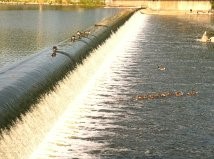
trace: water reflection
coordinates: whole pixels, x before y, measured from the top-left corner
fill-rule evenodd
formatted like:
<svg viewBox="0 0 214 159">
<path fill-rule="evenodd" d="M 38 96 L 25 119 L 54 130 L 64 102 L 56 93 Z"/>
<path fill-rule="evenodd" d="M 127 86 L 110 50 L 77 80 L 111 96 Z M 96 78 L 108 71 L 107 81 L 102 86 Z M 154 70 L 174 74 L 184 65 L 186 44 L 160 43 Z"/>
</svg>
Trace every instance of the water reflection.
<svg viewBox="0 0 214 159">
<path fill-rule="evenodd" d="M 214 113 L 213 106 L 213 84 L 214 76 L 213 72 L 214 64 L 213 45 L 205 45 L 195 40 L 197 34 L 194 30 L 203 31 L 206 26 L 202 23 L 186 24 L 188 17 L 147 16 L 136 14 L 132 20 L 130 26 L 120 34 L 115 40 L 113 37 L 110 41 L 117 41 L 117 45 L 107 43 L 99 52 L 106 55 L 113 54 L 103 59 L 113 62 L 103 69 L 103 74 L 96 79 L 96 83 L 88 90 L 87 95 L 74 105 L 71 102 L 70 109 L 76 105 L 76 111 L 68 111 L 68 115 L 63 116 L 64 120 L 52 133 L 55 134 L 45 143 L 47 144 L 38 154 L 40 158 L 44 157 L 53 158 L 119 158 L 155 158 L 159 159 L 184 158 L 192 158 L 197 159 L 204 158 L 208 159 L 213 157 L 214 131 L 213 126 Z M 145 94 L 152 92 L 164 92 L 174 91 L 173 95 L 168 98 L 158 98 L 155 100 L 133 100 L 134 95 Z M 193 91 L 187 95 L 175 94 L 176 90 L 182 90 L 179 92 L 187 92 L 194 89 L 200 92 L 195 96 Z M 163 64 L 167 69 L 163 71 L 156 69 L 159 64 Z M 131 33 L 128 28 L 132 28 Z M 92 64 L 90 67 L 97 66 Z M 93 60 L 97 61 L 94 56 Z"/>
<path fill-rule="evenodd" d="M 112 15 L 119 11 L 116 9 L 105 9 L 101 8 L 91 9 L 82 9 L 67 7 L 60 6 L 56 7 L 49 6 L 39 6 L 35 6 L 31 7 L 27 5 L 25 6 L 10 6 L 12 10 L 0 9 L 0 45 L 1 49 L 0 54 L 1 57 L 0 62 L 0 67 L 6 64 L 9 64 L 13 62 L 24 58 L 24 57 L 40 51 L 46 48 L 51 48 L 55 44 L 68 38 L 75 32 L 78 30 L 83 30 L 99 21 L 104 18 Z"/>
<path fill-rule="evenodd" d="M 116 33 L 85 62 L 60 83 L 55 91 L 49 93 L 36 107 L 28 119 L 29 112 L 23 119 L 23 125 L 27 122 L 26 126 L 22 126 L 22 122 L 16 124 L 21 125 L 18 130 L 14 129 L 11 136 L 6 134 L 1 142 L 1 153 L 12 158 L 23 157 L 22 153 L 29 156 L 34 149 L 35 159 L 62 158 L 100 158 L 104 159 L 121 158 L 145 158 L 166 159 L 179 158 L 209 159 L 213 158 L 214 133 L 214 110 L 213 105 L 214 91 L 214 63 L 213 44 L 204 44 L 195 40 L 199 32 L 203 32 L 209 24 L 205 25 L 197 21 L 189 21 L 189 17 L 179 16 L 155 16 L 143 15 L 139 13 L 134 15 L 131 20 Z M 154 100 L 132 100 L 135 96 L 152 92 L 174 92 L 178 90 L 185 92 L 192 90 L 198 90 L 198 95 L 187 95 L 178 97 L 174 94 L 168 98 L 158 98 Z M 167 68 L 163 72 L 157 69 L 158 64 Z M 38 149 L 34 147 L 46 136 Z M 15 151 L 11 155 L 11 150 Z"/>
</svg>

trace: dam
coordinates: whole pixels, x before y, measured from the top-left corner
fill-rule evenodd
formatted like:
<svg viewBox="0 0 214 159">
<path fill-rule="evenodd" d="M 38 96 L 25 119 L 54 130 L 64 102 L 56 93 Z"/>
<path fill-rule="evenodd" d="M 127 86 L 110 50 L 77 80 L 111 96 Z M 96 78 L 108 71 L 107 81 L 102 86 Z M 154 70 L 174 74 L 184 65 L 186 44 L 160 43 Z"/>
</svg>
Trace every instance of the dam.
<svg viewBox="0 0 214 159">
<path fill-rule="evenodd" d="M 88 49 L 90 53 L 82 62 L 77 63 L 73 71 L 66 73 L 66 76 L 58 81 L 54 88 L 40 98 L 28 112 L 24 114 L 18 122 L 14 124 L 10 130 L 4 130 L 1 135 L 0 146 L 0 153 L 3 158 L 51 158 L 158 158 L 213 158 L 213 119 L 214 114 L 213 107 L 213 62 L 214 58 L 213 53 L 214 47 L 212 43 L 206 44 L 197 41 L 205 29 L 212 32 L 213 17 L 192 15 L 182 16 L 169 16 L 147 15 L 137 11 L 123 22 L 119 29 L 115 29 L 104 43 L 94 50 Z M 170 96 L 161 98 L 145 100 L 136 100 L 136 95 L 164 92 L 171 92 L 180 91 L 184 93 L 192 91 L 196 90 L 199 94 L 192 96 Z M 81 45 L 78 41 L 76 45 L 88 46 L 89 41 L 82 39 Z M 92 36 L 93 45 L 99 40 L 99 36 Z M 97 22 L 98 27 L 107 29 L 106 24 Z M 67 53 L 72 45 L 67 45 L 63 51 Z M 162 64 L 166 69 L 162 71 L 157 68 Z M 65 58 L 59 52 L 55 58 Z M 57 48 L 64 48 L 64 43 L 60 43 Z"/>
</svg>

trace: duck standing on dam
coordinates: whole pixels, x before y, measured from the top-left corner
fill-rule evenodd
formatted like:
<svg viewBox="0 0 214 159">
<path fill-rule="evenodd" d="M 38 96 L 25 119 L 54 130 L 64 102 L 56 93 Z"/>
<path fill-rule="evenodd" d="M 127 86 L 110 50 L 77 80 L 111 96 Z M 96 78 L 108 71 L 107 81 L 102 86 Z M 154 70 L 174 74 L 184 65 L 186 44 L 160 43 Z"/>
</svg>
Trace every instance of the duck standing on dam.
<svg viewBox="0 0 214 159">
<path fill-rule="evenodd" d="M 42 97 L 50 91 L 54 89 L 56 84 L 65 77 L 67 73 L 73 71 L 76 67 L 78 63 L 81 63 L 85 57 L 89 56 L 89 53 L 101 44 L 129 18 L 137 9 L 128 9 L 121 12 L 110 18 L 107 18 L 102 21 L 100 21 L 98 27 L 96 24 L 85 31 L 81 35 L 78 40 L 75 40 L 72 44 L 69 39 L 60 43 L 56 46 L 54 46 L 50 49 L 45 50 L 40 53 L 25 59 L 19 63 L 16 63 L 11 66 L 7 67 L 0 72 L 0 82 L 2 83 L 0 89 L 0 99 L 1 103 L 0 112 L 1 116 L 0 117 L 1 124 L 0 125 L 1 132 L 3 137 L 0 141 L 6 142 L 7 137 L 10 133 L 4 133 L 8 130 L 9 132 L 14 129 L 11 133 L 15 131 L 19 125 L 19 121 L 24 121 L 27 123 L 30 121 L 26 121 L 28 114 L 32 114 L 30 111 L 40 109 L 35 107 Z M 32 143 L 27 141 L 31 140 L 26 138 L 22 140 L 28 142 L 29 146 L 29 148 L 25 148 L 22 152 L 18 151 L 14 153 L 14 156 L 18 156 L 22 157 L 26 155 L 30 155 L 29 152 L 31 148 L 30 144 L 35 145 L 41 140 L 39 140 Z M 7 152 L 11 145 L 7 147 L 1 143 L 2 147 L 0 153 L 6 158 L 13 155 Z M 63 109 L 57 113 L 62 113 Z M 14 145 L 18 144 L 14 140 Z M 104 28 L 102 25 L 109 26 Z M 51 119 L 50 121 L 45 121 L 47 122 L 51 123 Z M 21 148 L 22 144 L 18 146 Z M 7 79 L 7 82 L 4 80 Z"/>
<path fill-rule="evenodd" d="M 88 55 L 89 51 L 95 48 L 101 43 L 114 31 L 121 25 L 132 15 L 135 9 L 130 9 L 119 13 L 114 17 L 110 19 L 106 19 L 100 23 L 104 24 L 109 27 L 95 26 L 89 29 L 93 32 L 86 38 L 83 36 L 80 37 L 82 38 L 71 45 L 67 41 L 58 46 L 62 51 L 67 53 L 67 56 L 63 54 L 56 55 L 57 51 L 58 51 L 57 46 L 53 46 L 53 51 L 52 56 L 56 56 L 56 57 L 53 59 L 49 57 L 47 52 L 43 52 L 35 56 L 13 66 L 7 69 L 1 73 L 1 80 L 8 79 L 7 83 L 3 82 L 5 81 L 0 82 L 6 84 L 0 88 L 2 112 L 4 115 L 1 116 L 2 125 L 1 123 L 2 128 L 17 117 L 21 108 L 26 107 L 25 110 L 32 101 L 32 104 L 37 97 L 33 97 L 43 92 L 45 87 L 47 88 L 54 84 L 58 80 L 69 71 L 79 62 Z M 10 115 L 10 110 L 15 110 L 14 116 Z M 11 120 L 7 117 L 11 116 Z M 15 78 L 11 78 L 12 75 Z M 70 56 L 70 58 L 66 57 Z M 20 86 L 22 87 L 20 90 Z M 19 72 L 19 74 L 16 73 Z"/>
<path fill-rule="evenodd" d="M 0 153 L 3 158 L 29 158 L 33 159 L 56 158 L 160 158 L 168 159 L 175 158 L 213 158 L 213 104 L 213 48 L 211 43 L 207 45 L 194 39 L 213 22 L 208 21 L 205 26 L 206 17 L 191 17 L 196 15 L 177 15 L 172 16 L 144 14 L 134 10 L 117 14 L 111 18 L 100 22 L 96 22 L 92 27 L 84 29 L 77 29 L 81 32 L 90 31 L 89 36 L 79 38 L 72 43 L 70 38 L 78 32 L 69 34 L 69 39 L 57 44 L 53 44 L 46 50 L 33 58 L 38 64 L 34 66 L 34 61 L 23 62 L 24 70 L 15 66 L 6 72 L 23 70 L 18 79 L 12 72 L 10 78 L 20 82 L 21 86 L 26 86 L 26 80 L 33 89 L 46 88 L 45 83 L 53 83 L 52 88 L 41 96 L 29 110 L 22 114 L 21 119 L 12 125 L 10 131 L 4 130 L 0 142 Z M 53 46 L 57 47 L 56 56 L 52 58 Z M 30 82 L 39 80 L 36 86 Z M 14 109 L 5 106 L 11 113 Z M 25 87 L 23 89 L 17 88 L 20 92 L 25 91 Z M 13 92 L 13 87 L 6 88 Z M 161 71 L 160 66 L 166 68 Z M 32 95 L 28 93 L 23 97 Z"/>
</svg>

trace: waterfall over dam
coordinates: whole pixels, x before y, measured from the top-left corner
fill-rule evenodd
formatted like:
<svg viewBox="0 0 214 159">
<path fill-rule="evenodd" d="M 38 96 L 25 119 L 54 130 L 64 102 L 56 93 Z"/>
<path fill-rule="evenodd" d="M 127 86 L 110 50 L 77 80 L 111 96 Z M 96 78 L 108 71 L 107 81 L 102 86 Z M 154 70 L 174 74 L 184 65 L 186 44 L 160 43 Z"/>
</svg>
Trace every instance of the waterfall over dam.
<svg viewBox="0 0 214 159">
<path fill-rule="evenodd" d="M 0 156 L 6 159 L 28 158 L 41 142 L 53 126 L 52 124 L 56 122 L 59 116 L 63 113 L 70 102 L 75 99 L 76 96 L 84 86 L 85 81 L 82 81 L 80 75 L 76 69 L 81 64 L 85 57 L 90 55 L 90 52 L 100 45 L 102 43 L 115 31 L 129 19 L 136 10 L 137 9 L 127 9 L 112 17 L 105 19 L 102 21 L 89 28 L 90 34 L 86 37 L 84 37 L 72 43 L 69 39 L 62 42 L 57 45 L 58 50 L 55 57 L 51 56 L 52 52 L 52 48 L 49 50 L 45 50 L 41 53 L 34 55 L 19 63 L 9 67 L 0 73 L 1 86 L 0 89 L 0 98 L 1 102 L 0 113 L 1 128 L 0 149 Z M 62 78 L 67 79 L 67 72 L 72 75 L 72 79 L 69 79 L 68 83 L 64 84 L 64 80 L 61 81 Z M 55 91 L 49 95 L 50 88 Z M 91 69 L 87 73 L 94 71 L 96 71 Z M 51 88 L 55 84 L 54 88 Z M 10 129 L 4 129 L 8 127 Z M 71 71 L 75 69 L 72 73 Z M 72 92 L 70 89 L 71 86 Z"/>
<path fill-rule="evenodd" d="M 9 131 L 5 130 L 1 133 L 0 148 L 0 156 L 4 159 L 75 159 L 89 159 L 150 158 L 165 159 L 180 158 L 209 159 L 214 157 L 213 150 L 214 115 L 213 100 L 214 58 L 213 54 L 214 50 L 213 43 L 204 44 L 197 40 L 208 26 L 213 25 L 213 21 L 208 21 L 207 16 L 201 16 L 199 21 L 197 15 L 182 15 L 170 16 L 148 15 L 135 12 L 116 32 L 112 32 L 108 39 L 95 49 L 90 52 L 86 58 L 79 63 L 73 71 L 68 72 L 64 78 L 58 81 L 53 90 L 46 93 L 13 125 Z M 65 51 L 59 49 L 64 47 L 59 43 L 57 56 L 64 56 Z M 96 27 L 105 27 L 100 22 Z M 180 92 L 180 95 L 173 95 L 173 92 Z M 163 70 L 159 69 L 159 65 L 166 68 Z M 197 91 L 195 95 L 187 93 Z M 138 98 L 144 96 L 148 98 Z"/>
<path fill-rule="evenodd" d="M 26 59 L 19 63 L 13 65 L 6 68 L 0 72 L 0 99 L 1 103 L 0 108 L 0 129 L 2 130 L 11 126 L 20 116 L 28 111 L 32 105 L 36 103 L 39 98 L 43 94 L 52 88 L 53 88 L 57 81 L 63 78 L 67 72 L 71 71 L 76 67 L 77 63 L 81 63 L 82 59 L 83 59 L 87 56 L 89 52 L 95 48 L 104 41 L 107 37 L 127 20 L 136 10 L 134 9 L 128 9 L 110 18 L 104 20 L 96 24 L 87 30 L 91 32 L 87 37 L 83 37 L 79 39 L 72 43 L 70 39 L 64 41 L 57 45 L 58 50 L 56 56 L 54 57 L 51 56 L 52 52 L 52 48 L 45 50 Z"/>
</svg>

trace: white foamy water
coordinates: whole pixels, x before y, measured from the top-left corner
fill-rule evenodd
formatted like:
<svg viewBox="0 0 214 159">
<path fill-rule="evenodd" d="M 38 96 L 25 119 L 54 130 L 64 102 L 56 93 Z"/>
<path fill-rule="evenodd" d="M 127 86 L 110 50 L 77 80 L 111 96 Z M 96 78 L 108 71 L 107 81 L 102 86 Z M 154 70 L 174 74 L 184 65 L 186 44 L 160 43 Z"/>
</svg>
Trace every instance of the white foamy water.
<svg viewBox="0 0 214 159">
<path fill-rule="evenodd" d="M 136 38 L 133 36 L 133 30 L 138 31 L 140 25 L 135 24 L 142 24 L 142 18 L 139 22 L 139 13 L 136 14 L 125 25 L 121 27 L 117 33 L 113 34 L 109 40 L 92 53 L 90 57 L 86 59 L 83 65 L 79 65 L 77 69 L 68 75 L 64 80 L 59 83 L 54 92 L 51 92 L 41 99 L 39 104 L 36 105 L 32 110 L 22 117 L 22 121 L 17 122 L 11 131 L 3 133 L 0 143 L 0 153 L 3 158 L 13 159 L 22 158 L 27 158 L 31 155 L 31 158 L 44 158 L 53 157 L 62 154 L 61 158 L 69 157 L 69 153 L 67 156 L 67 151 L 66 141 L 60 141 L 65 140 L 66 134 L 73 136 L 78 133 L 79 135 L 78 126 L 74 124 L 81 121 L 81 116 L 88 113 L 91 113 L 91 110 L 87 110 L 85 103 L 85 99 L 91 90 L 96 87 L 99 78 L 100 78 L 109 71 L 108 70 L 118 55 L 123 54 L 130 40 Z M 60 145 L 65 145 L 61 148 L 57 147 Z M 97 146 L 101 146 L 103 144 L 97 144 Z M 71 121 L 73 124 L 69 125 Z M 66 123 L 69 123 L 67 127 Z M 82 149 L 86 149 L 83 146 Z M 59 150 L 54 150 L 59 148 Z"/>
<path fill-rule="evenodd" d="M 4 134 L 4 139 L 1 143 L 0 148 L 4 155 L 13 158 L 25 158 L 44 159 L 48 158 L 65 159 L 77 158 L 82 159 L 88 158 L 115 159 L 125 158 L 188 159 L 214 158 L 213 151 L 214 140 L 213 135 L 214 129 L 213 125 L 214 119 L 213 97 L 214 63 L 214 47 L 212 43 L 201 43 L 194 40 L 206 29 L 202 20 L 193 21 L 190 16 L 155 16 L 136 13 L 130 20 L 115 33 L 102 46 L 92 53 L 89 58 L 64 80 L 60 82 L 55 91 L 47 95 L 23 120 L 19 128 L 13 130 L 13 134 Z M 184 93 L 195 89 L 199 94 L 192 96 L 169 96 L 161 98 L 142 100 L 136 100 L 136 95 L 148 94 L 159 92 L 171 92 L 180 91 Z M 157 66 L 165 66 L 165 71 L 159 70 Z"/>
<path fill-rule="evenodd" d="M 92 53 L 90 57 L 85 60 L 82 66 L 78 67 L 74 73 L 79 72 L 82 74 L 81 78 L 86 79 L 84 88 L 81 91 L 72 102 L 70 102 L 68 107 L 48 134 L 46 138 L 34 153 L 33 152 L 32 158 L 74 158 L 93 158 L 99 156 L 89 154 L 86 152 L 95 149 L 97 149 L 99 152 L 106 143 L 98 143 L 90 141 L 82 140 L 82 138 L 86 138 L 91 136 L 95 136 L 99 132 L 93 128 L 104 129 L 110 127 L 116 127 L 108 124 L 104 125 L 101 123 L 96 123 L 96 118 L 99 118 L 101 114 L 98 111 L 105 108 L 95 105 L 91 106 L 89 99 L 97 103 L 103 100 L 98 98 L 95 95 L 104 92 L 108 92 L 103 87 L 101 92 L 101 90 L 96 90 L 97 87 L 102 87 L 102 82 L 107 79 L 109 83 L 113 82 L 113 78 L 111 68 L 112 64 L 122 68 L 123 66 L 124 68 L 123 61 L 117 61 L 118 56 L 123 56 L 130 45 L 134 45 L 133 41 L 137 38 L 133 34 L 133 29 L 136 35 L 140 31 L 141 31 L 145 18 L 139 17 L 141 15 L 137 12 L 130 20 L 108 39 L 105 43 Z M 107 117 L 114 116 L 113 112 Z M 114 95 L 114 92 L 110 92 L 110 96 Z M 93 117 L 87 120 L 87 116 L 91 116 Z M 68 76 L 67 80 L 71 79 Z M 89 129 L 94 129 L 92 131 Z M 93 96 L 91 99 L 91 95 Z M 104 116 L 107 114 L 103 114 Z"/>
</svg>

